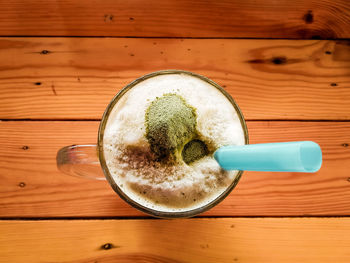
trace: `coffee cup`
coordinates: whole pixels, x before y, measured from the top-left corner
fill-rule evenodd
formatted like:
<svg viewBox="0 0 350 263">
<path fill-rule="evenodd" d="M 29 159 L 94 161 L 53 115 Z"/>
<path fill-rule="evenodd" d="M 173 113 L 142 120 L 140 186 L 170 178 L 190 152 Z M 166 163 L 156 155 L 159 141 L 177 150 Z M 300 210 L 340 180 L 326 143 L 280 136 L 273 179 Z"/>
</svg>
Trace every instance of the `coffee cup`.
<svg viewBox="0 0 350 263">
<path fill-rule="evenodd" d="M 96 145 L 71 145 L 60 149 L 57 154 L 57 165 L 60 171 L 72 175 L 100 180 L 107 180 L 115 192 L 130 205 L 152 216 L 166 218 L 191 217 L 206 211 L 221 202 L 235 187 L 241 178 L 243 171 L 252 167 L 256 170 L 264 166 L 271 170 L 276 167 L 281 170 L 294 158 L 293 167 L 304 163 L 297 152 L 313 149 L 318 158 L 311 160 L 320 166 L 320 151 L 318 146 L 304 142 L 282 144 L 248 145 L 248 131 L 242 112 L 231 96 L 220 86 L 206 77 L 190 72 L 179 70 L 163 70 L 140 77 L 121 89 L 111 101 L 104 112 L 99 127 Z M 256 159 L 257 166 L 250 165 Z M 284 158 L 282 153 L 288 153 Z"/>
</svg>

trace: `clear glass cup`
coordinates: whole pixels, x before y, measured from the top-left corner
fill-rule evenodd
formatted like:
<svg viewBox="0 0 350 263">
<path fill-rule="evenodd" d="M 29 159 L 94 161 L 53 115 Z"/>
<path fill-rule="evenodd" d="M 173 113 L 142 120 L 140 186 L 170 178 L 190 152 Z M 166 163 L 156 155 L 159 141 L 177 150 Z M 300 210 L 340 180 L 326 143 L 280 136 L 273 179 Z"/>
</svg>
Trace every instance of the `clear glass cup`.
<svg viewBox="0 0 350 263">
<path fill-rule="evenodd" d="M 97 145 L 88 144 L 86 145 L 73 145 L 64 147 L 59 150 L 57 154 L 57 168 L 65 174 L 99 180 L 107 180 L 116 193 L 124 200 L 132 206 L 137 209 L 155 217 L 168 218 L 174 218 L 191 217 L 204 212 L 220 203 L 234 188 L 239 181 L 243 171 L 239 171 L 232 183 L 228 186 L 224 192 L 212 201 L 201 207 L 187 211 L 181 212 L 158 211 L 144 206 L 129 197 L 115 182 L 108 169 L 104 155 L 103 142 L 105 128 L 110 114 L 113 108 L 122 96 L 137 84 L 149 78 L 166 74 L 187 74 L 203 80 L 219 90 L 231 103 L 238 115 L 244 134 L 245 144 L 248 144 L 248 130 L 242 113 L 238 106 L 230 95 L 221 87 L 216 83 L 205 77 L 191 72 L 180 70 L 162 70 L 145 75 L 135 80 L 123 88 L 111 101 L 107 107 L 102 117 L 99 127 Z"/>
</svg>

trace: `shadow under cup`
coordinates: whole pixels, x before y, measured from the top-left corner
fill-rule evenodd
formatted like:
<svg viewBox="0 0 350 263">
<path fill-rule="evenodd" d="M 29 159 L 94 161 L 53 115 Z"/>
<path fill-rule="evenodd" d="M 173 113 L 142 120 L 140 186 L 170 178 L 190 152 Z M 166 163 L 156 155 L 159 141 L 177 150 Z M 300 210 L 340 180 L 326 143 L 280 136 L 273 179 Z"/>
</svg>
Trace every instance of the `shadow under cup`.
<svg viewBox="0 0 350 263">
<path fill-rule="evenodd" d="M 104 133 L 108 119 L 114 107 L 122 97 L 125 94 L 137 84 L 147 79 L 161 75 L 172 74 L 186 74 L 200 79 L 208 83 L 219 90 L 230 102 L 236 111 L 241 124 L 244 135 L 245 144 L 248 144 L 248 132 L 243 115 L 238 106 L 230 95 L 220 86 L 211 80 L 203 76 L 191 72 L 179 70 L 162 70 L 145 75 L 135 80 L 123 88 L 112 100 L 107 107 L 102 117 L 98 133 L 98 154 L 101 166 L 105 176 L 111 186 L 118 195 L 130 205 L 139 210 L 155 217 L 166 218 L 176 218 L 191 217 L 208 210 L 219 203 L 232 191 L 239 181 L 243 171 L 239 171 L 232 183 L 227 187 L 225 191 L 210 202 L 198 208 L 186 211 L 181 211 L 177 212 L 173 211 L 159 211 L 145 206 L 130 198 L 115 182 L 107 166 L 104 154 Z"/>
</svg>

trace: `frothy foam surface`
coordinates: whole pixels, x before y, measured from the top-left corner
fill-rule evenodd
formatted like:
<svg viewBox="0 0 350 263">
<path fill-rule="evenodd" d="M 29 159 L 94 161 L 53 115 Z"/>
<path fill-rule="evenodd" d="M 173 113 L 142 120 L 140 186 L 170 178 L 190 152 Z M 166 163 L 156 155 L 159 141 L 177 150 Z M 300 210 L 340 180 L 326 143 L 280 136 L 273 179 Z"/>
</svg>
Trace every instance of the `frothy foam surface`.
<svg viewBox="0 0 350 263">
<path fill-rule="evenodd" d="M 197 128 L 202 140 L 216 149 L 225 145 L 244 145 L 244 134 L 240 121 L 234 108 L 228 99 L 217 89 L 208 83 L 196 77 L 182 73 L 155 76 L 140 82 L 124 94 L 114 107 L 107 121 L 104 136 L 103 148 L 107 166 L 114 180 L 127 196 L 143 206 L 162 212 L 182 212 L 198 208 L 212 201 L 222 194 L 233 181 L 239 171 L 226 171 L 222 170 L 212 156 L 206 156 L 188 165 L 183 162 L 171 166 L 160 163 L 153 160 L 149 144 L 145 136 L 145 111 L 153 100 L 166 94 L 178 94 L 190 105 L 196 109 L 197 119 Z"/>
</svg>

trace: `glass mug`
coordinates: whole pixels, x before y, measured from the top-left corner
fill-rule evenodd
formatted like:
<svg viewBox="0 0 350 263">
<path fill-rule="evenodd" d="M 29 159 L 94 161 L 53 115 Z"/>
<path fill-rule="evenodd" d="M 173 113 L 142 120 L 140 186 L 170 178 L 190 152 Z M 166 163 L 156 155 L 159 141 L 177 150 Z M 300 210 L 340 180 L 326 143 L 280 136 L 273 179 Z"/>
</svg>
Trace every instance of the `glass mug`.
<svg viewBox="0 0 350 263">
<path fill-rule="evenodd" d="M 201 79 L 217 89 L 227 98 L 234 108 L 239 118 L 244 135 L 245 144 L 248 144 L 248 130 L 243 116 L 238 106 L 229 94 L 221 87 L 211 80 L 203 76 L 194 73 L 181 70 L 163 70 L 158 72 L 150 73 L 135 80 L 126 86 L 119 92 L 115 96 L 108 105 L 102 117 L 98 131 L 98 136 L 97 145 L 73 145 L 64 147 L 58 151 L 56 160 L 58 169 L 66 174 L 99 180 L 107 180 L 115 192 L 130 205 L 139 210 L 155 217 L 168 218 L 172 218 L 191 217 L 206 211 L 220 203 L 235 187 L 239 181 L 243 171 L 239 171 L 230 185 L 218 196 L 210 202 L 198 208 L 186 211 L 160 211 L 146 207 L 129 197 L 115 182 L 109 170 L 105 160 L 103 144 L 104 137 L 104 133 L 108 119 L 112 110 L 119 100 L 125 94 L 137 84 L 145 80 L 159 75 L 170 74 L 186 74 Z"/>
</svg>

